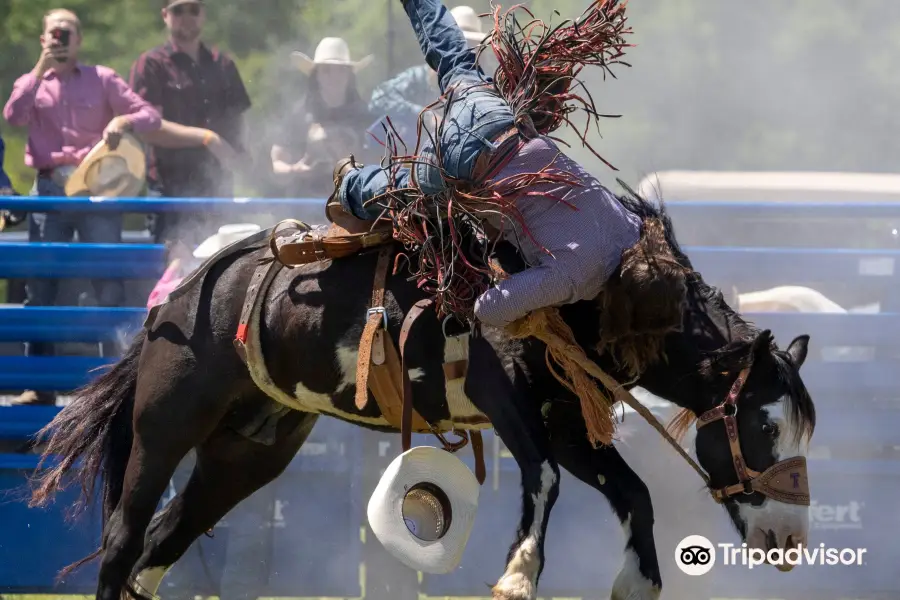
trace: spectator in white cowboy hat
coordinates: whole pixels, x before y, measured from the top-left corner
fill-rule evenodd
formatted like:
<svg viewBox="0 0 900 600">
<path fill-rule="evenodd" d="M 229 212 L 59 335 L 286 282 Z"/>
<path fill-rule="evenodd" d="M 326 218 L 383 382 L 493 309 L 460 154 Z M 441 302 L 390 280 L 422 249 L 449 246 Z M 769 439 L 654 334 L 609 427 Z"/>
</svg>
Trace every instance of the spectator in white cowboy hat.
<svg viewBox="0 0 900 600">
<path fill-rule="evenodd" d="M 299 100 L 286 104 L 288 110 L 273 123 L 271 158 L 275 187 L 274 194 L 283 196 L 308 195 L 328 195 L 333 185 L 329 168 L 335 159 L 351 153 L 359 155 L 364 142 L 365 130 L 374 120 L 360 94 L 356 82 L 356 74 L 372 62 L 374 56 L 370 55 L 353 61 L 346 41 L 339 37 L 325 37 L 318 44 L 312 58 L 297 50 L 291 54 L 292 64 L 309 79 L 306 92 Z"/>
<path fill-rule="evenodd" d="M 424 107 L 434 102 L 439 93 L 436 72 L 425 63 L 408 68 L 390 80 L 381 83 L 373 90 L 369 104 L 369 111 L 377 118 L 389 117 L 406 144 L 414 143 L 418 116 Z M 471 48 L 476 49 L 488 34 L 478 13 L 471 6 L 461 5 L 453 8 L 450 12 Z M 479 64 L 486 74 L 491 74 L 495 71 L 496 61 L 489 47 L 479 56 Z"/>
</svg>

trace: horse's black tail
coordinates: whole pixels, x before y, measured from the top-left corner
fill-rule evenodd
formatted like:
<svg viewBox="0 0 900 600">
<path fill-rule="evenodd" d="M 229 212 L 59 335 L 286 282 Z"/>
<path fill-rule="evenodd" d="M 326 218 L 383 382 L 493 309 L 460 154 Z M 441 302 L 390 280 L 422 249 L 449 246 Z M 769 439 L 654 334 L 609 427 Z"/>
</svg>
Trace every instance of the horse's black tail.
<svg viewBox="0 0 900 600">
<path fill-rule="evenodd" d="M 73 394 L 74 400 L 37 434 L 39 442 L 49 438 L 37 469 L 30 506 L 44 506 L 66 485 L 65 480 L 68 474 L 81 486 L 81 496 L 72 513 L 72 517 L 90 505 L 98 478 L 102 478 L 103 524 L 105 524 L 118 504 L 122 491 L 124 478 L 133 440 L 132 420 L 139 361 L 147 330 L 141 329 L 124 356 L 107 372 Z M 99 556 L 100 549 L 91 555 L 67 568 L 63 574 Z M 45 463 L 55 463 L 44 469 Z"/>
</svg>

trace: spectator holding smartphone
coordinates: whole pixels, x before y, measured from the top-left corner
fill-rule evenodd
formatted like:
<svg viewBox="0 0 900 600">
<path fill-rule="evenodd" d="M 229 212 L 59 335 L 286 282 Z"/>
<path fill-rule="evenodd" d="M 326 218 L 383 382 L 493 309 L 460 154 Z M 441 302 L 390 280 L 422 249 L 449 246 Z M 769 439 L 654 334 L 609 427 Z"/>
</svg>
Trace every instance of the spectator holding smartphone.
<svg viewBox="0 0 900 600">
<path fill-rule="evenodd" d="M 158 130 L 162 121 L 156 109 L 131 90 L 122 78 L 106 66 L 87 66 L 77 59 L 82 40 L 81 24 L 74 12 L 63 9 L 55 9 L 45 13 L 40 55 L 34 68 L 16 81 L 2 114 L 11 125 L 29 127 L 24 163 L 38 172 L 31 195 L 48 196 L 65 196 L 64 186 L 67 178 L 96 144 L 102 140 L 115 149 L 125 132 L 143 133 Z M 81 243 L 120 243 L 122 238 L 122 215 L 106 212 L 50 212 L 29 214 L 29 240 L 33 242 L 72 242 L 76 230 Z M 45 306 L 54 304 L 58 282 L 53 279 L 33 279 L 26 282 L 26 306 Z M 98 303 L 102 306 L 120 306 L 125 298 L 122 282 L 118 280 L 98 280 L 93 282 Z M 56 401 L 53 394 L 26 391 L 19 399 L 20 403 L 52 404 Z M 48 355 L 53 353 L 52 343 L 26 343 L 26 355 Z"/>
</svg>

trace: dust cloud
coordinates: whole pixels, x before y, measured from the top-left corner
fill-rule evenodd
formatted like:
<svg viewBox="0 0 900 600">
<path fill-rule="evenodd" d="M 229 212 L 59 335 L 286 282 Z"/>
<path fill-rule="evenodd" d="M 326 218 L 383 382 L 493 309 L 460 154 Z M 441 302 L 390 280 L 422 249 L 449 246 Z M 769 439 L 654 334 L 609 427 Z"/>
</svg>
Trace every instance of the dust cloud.
<svg viewBox="0 0 900 600">
<path fill-rule="evenodd" d="M 896 168 L 897 103 L 900 87 L 895 71 L 900 4 L 883 1 L 847 4 L 824 0 L 790 2 L 717 0 L 682 2 L 643 0 L 628 4 L 634 44 L 625 58 L 632 66 L 614 68 L 618 78 L 601 81 L 596 71 L 587 69 L 583 76 L 600 112 L 622 117 L 600 120 L 602 137 L 593 133 L 589 140 L 620 172 L 612 172 L 576 145 L 571 152 L 612 188 L 617 175 L 634 186 L 649 173 L 669 169 L 893 172 Z M 677 543 L 687 535 L 701 534 L 716 542 L 740 542 L 723 509 L 714 503 L 695 474 L 635 413 L 626 415 L 625 437 L 619 444 L 623 456 L 647 483 L 654 501 L 656 546 L 664 583 L 663 599 L 727 597 L 801 599 L 808 597 L 796 580 L 811 581 L 803 565 L 787 575 L 763 568 L 735 580 L 689 577 L 679 572 L 672 557 Z M 566 475 L 559 501 L 574 493 L 580 501 L 558 505 L 550 521 L 544 581 L 568 581 L 588 597 L 605 599 L 622 559 L 624 539 L 604 497 Z M 810 469 L 813 498 L 822 490 L 832 499 L 825 510 L 812 509 L 811 545 L 856 546 L 859 540 L 882 540 L 869 550 L 872 562 L 859 570 L 817 571 L 843 590 L 864 586 L 858 597 L 878 598 L 877 587 L 890 579 L 890 559 L 897 554 L 886 538 L 872 533 L 886 517 L 874 506 L 862 506 L 858 522 L 835 523 L 841 506 L 859 502 L 887 483 L 876 474 Z M 273 195 L 262 182 L 269 177 L 271 138 L 285 126 L 283 114 L 305 91 L 303 80 L 286 65 L 289 51 L 299 48 L 312 55 L 316 39 L 301 45 L 279 47 L 263 76 L 271 101 L 252 115 L 254 171 L 244 182 Z M 481 560 L 500 566 L 514 535 L 515 523 L 481 517 L 476 525 L 485 543 L 470 542 L 463 570 L 443 577 L 479 580 L 465 571 Z M 401 11 L 395 11 L 396 57 L 385 56 L 380 23 L 372 40 L 378 68 L 360 76 L 361 93 L 365 99 L 389 61 L 400 69 L 420 62 Z M 502 503 L 507 514 L 517 518 L 520 504 L 517 471 L 504 473 L 501 489 L 483 488 L 482 504 Z M 590 545 L 573 545 L 556 533 L 567 523 L 598 531 Z M 381 556 L 381 580 L 409 581 L 409 572 Z M 466 595 L 487 595 L 486 583 L 495 581 L 502 570 L 492 569 Z M 840 450 L 814 442 L 810 456 L 841 458 Z M 574 566 L 584 563 L 575 558 L 587 551 L 603 575 Z M 869 440 L 867 431 L 856 431 L 840 447 L 851 448 Z M 584 5 L 562 2 L 558 10 L 574 18 Z M 547 2 L 532 2 L 537 17 L 550 18 Z M 290 544 L 315 549 L 300 531 Z M 662 417 L 671 416 L 672 406 L 660 401 L 656 409 Z M 352 560 L 353 552 L 335 550 L 334 561 Z M 322 213 L 290 216 L 321 222 Z M 834 489 L 834 478 L 848 482 L 846 489 Z M 774 580 L 786 582 L 781 593 L 770 582 Z M 475 9 L 488 10 L 487 2 L 474 2 Z M 487 452 L 489 468 L 496 457 Z M 848 304 L 866 304 L 863 297 Z M 896 525 L 896 516 L 882 522 Z M 364 435 L 357 429 L 343 434 Z M 396 442 L 396 435 L 380 438 Z"/>
</svg>

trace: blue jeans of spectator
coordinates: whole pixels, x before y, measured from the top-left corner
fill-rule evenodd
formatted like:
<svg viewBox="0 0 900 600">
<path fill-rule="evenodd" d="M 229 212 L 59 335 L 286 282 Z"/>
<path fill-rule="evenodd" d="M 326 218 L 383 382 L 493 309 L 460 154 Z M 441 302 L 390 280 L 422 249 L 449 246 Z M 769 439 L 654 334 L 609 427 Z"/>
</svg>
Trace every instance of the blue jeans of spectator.
<svg viewBox="0 0 900 600">
<path fill-rule="evenodd" d="M 76 231 L 81 242 L 90 243 L 122 243 L 123 218 L 121 214 L 86 212 L 51 212 L 49 213 L 30 213 L 28 217 L 30 242 L 48 243 L 63 243 L 72 242 Z M 26 280 L 26 295 L 25 306 L 54 306 L 58 290 L 58 280 L 50 278 L 32 278 Z M 122 281 L 99 279 L 92 281 L 98 305 L 106 307 L 122 306 L 124 299 L 124 289 Z M 48 177 L 38 176 L 31 191 L 31 196 L 66 196 L 65 191 Z M 25 347 L 25 356 L 50 355 L 54 354 L 53 343 L 45 342 L 26 342 Z"/>
<path fill-rule="evenodd" d="M 407 0 L 404 6 L 421 49 L 429 66 L 437 72 L 441 93 L 448 99 L 442 115 L 425 115 L 419 153 L 411 174 L 409 169 L 401 169 L 393 182 L 395 187 L 408 187 L 411 175 L 424 195 L 435 195 L 445 188 L 444 177 L 470 181 L 477 157 L 484 151 L 494 151 L 496 147 L 492 140 L 515 125 L 515 119 L 511 108 L 497 92 L 493 84 L 477 64 L 475 50 L 470 48 L 463 34 L 450 13 L 438 0 Z M 376 164 L 350 172 L 343 180 L 338 196 L 343 208 L 358 217 L 369 220 L 377 218 L 383 209 L 373 204 L 364 206 L 369 200 L 385 192 L 390 184 L 389 173 Z M 440 166 L 434 144 L 435 140 L 439 144 Z"/>
</svg>

